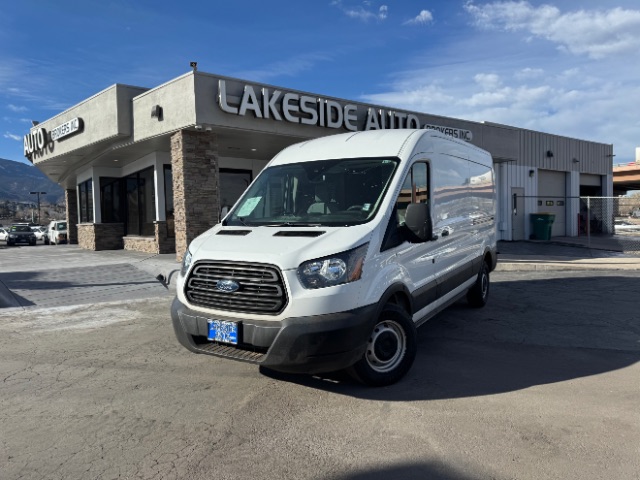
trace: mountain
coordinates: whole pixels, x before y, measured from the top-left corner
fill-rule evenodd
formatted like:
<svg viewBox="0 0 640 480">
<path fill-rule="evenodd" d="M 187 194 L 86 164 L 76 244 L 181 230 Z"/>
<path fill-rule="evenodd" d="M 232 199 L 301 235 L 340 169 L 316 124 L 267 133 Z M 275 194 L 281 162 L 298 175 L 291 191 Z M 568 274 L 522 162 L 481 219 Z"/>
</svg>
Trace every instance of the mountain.
<svg viewBox="0 0 640 480">
<path fill-rule="evenodd" d="M 49 179 L 35 166 L 0 158 L 0 200 L 6 200 L 14 202 L 28 202 L 35 203 L 37 199 L 36 195 L 29 194 L 32 191 L 47 192 L 47 194 L 39 196 L 41 203 L 58 204 L 64 203 L 64 191 L 60 186 Z"/>
</svg>

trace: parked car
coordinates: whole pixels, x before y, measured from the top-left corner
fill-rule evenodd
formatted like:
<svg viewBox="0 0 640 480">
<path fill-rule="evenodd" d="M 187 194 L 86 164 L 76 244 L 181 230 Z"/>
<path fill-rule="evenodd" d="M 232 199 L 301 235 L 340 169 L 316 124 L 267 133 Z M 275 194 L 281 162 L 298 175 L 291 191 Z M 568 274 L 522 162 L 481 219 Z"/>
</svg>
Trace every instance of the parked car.
<svg viewBox="0 0 640 480">
<path fill-rule="evenodd" d="M 8 233 L 6 229 L 2 228 L 0 228 L 0 241 L 6 241 L 8 237 Z"/>
<path fill-rule="evenodd" d="M 18 225 L 14 225 L 10 227 L 8 232 L 7 243 L 8 246 L 12 246 L 21 243 L 26 243 L 30 245 L 36 245 L 36 239 L 35 235 L 31 230 L 30 226 Z"/>
<path fill-rule="evenodd" d="M 37 227 L 31 227 L 31 228 L 35 235 L 37 240 L 44 240 L 47 231 L 46 227 L 39 226 Z"/>
<path fill-rule="evenodd" d="M 46 236 L 44 239 L 44 243 L 47 245 L 52 244 L 56 245 L 62 243 L 67 243 L 68 239 L 67 232 L 67 221 L 62 221 L 54 220 L 50 222 L 47 228 Z"/>
</svg>

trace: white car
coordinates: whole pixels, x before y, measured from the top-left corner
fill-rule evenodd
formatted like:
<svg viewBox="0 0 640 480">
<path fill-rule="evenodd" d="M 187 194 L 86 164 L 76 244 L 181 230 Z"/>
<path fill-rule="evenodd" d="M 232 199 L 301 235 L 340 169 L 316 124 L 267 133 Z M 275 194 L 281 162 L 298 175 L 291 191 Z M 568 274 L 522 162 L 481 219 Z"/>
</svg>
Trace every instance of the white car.
<svg viewBox="0 0 640 480">
<path fill-rule="evenodd" d="M 0 228 L 0 241 L 6 241 L 8 237 L 8 233 L 4 228 Z"/>
<path fill-rule="evenodd" d="M 31 228 L 35 235 L 37 240 L 44 240 L 47 231 L 45 227 L 31 227 Z"/>
</svg>

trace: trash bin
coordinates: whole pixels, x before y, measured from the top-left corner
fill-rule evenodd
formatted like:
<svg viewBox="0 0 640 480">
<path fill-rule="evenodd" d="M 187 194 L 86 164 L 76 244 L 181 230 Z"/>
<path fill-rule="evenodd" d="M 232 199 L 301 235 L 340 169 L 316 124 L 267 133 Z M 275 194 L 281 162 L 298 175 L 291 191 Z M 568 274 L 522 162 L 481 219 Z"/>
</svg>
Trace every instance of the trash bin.
<svg viewBox="0 0 640 480">
<path fill-rule="evenodd" d="M 539 240 L 550 240 L 551 236 L 552 226 L 555 219 L 555 214 L 545 213 L 537 213 L 535 214 L 531 214 L 532 232 L 532 238 Z"/>
</svg>

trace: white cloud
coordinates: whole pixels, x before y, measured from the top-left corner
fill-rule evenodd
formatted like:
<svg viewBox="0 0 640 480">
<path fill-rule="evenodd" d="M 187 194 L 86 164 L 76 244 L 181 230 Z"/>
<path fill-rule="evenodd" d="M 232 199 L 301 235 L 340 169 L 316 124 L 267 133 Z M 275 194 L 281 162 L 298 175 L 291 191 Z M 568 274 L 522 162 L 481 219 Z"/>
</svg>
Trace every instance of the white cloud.
<svg viewBox="0 0 640 480">
<path fill-rule="evenodd" d="M 9 132 L 5 132 L 4 137 L 5 138 L 17 141 L 21 141 L 23 140 L 21 136 L 14 134 L 13 134 Z"/>
<path fill-rule="evenodd" d="M 544 70 L 539 68 L 531 68 L 527 67 L 516 72 L 514 76 L 517 80 L 536 79 L 542 77 L 544 74 Z"/>
<path fill-rule="evenodd" d="M 26 107 L 22 106 L 17 106 L 12 104 L 8 104 L 7 107 L 10 110 L 14 112 L 23 112 L 28 110 Z"/>
<path fill-rule="evenodd" d="M 613 55 L 620 55 L 630 52 L 636 53 L 640 47 L 640 10 L 625 9 L 618 7 L 607 10 L 582 10 L 563 12 L 553 5 L 541 5 L 536 7 L 525 1 L 499 1 L 479 6 L 470 1 L 464 7 L 471 16 L 475 25 L 482 28 L 516 32 L 523 31 L 535 37 L 542 38 L 557 44 L 560 49 L 576 55 L 586 55 L 596 60 Z"/>
<path fill-rule="evenodd" d="M 404 23 L 406 25 L 425 25 L 431 23 L 433 20 L 433 16 L 431 12 L 427 10 L 422 10 L 417 16 L 409 20 Z"/>
<path fill-rule="evenodd" d="M 372 21 L 385 21 L 388 15 L 388 5 L 381 5 L 377 11 L 371 8 L 371 1 L 363 1 L 364 6 L 352 7 L 346 7 L 341 0 L 334 0 L 331 4 L 341 9 L 346 16 L 365 22 Z"/>
<path fill-rule="evenodd" d="M 476 84 L 480 85 L 484 90 L 490 90 L 495 89 L 500 86 L 502 82 L 500 78 L 497 74 L 493 74 L 479 73 L 474 76 L 474 80 Z"/>
</svg>

